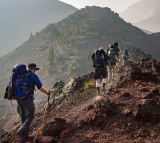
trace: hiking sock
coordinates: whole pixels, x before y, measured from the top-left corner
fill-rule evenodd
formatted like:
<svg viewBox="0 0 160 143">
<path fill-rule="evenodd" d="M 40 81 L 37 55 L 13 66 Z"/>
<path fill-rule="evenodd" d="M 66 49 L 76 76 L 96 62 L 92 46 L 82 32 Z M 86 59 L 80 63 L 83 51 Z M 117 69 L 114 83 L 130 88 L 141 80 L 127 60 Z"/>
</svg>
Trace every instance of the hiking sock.
<svg viewBox="0 0 160 143">
<path fill-rule="evenodd" d="M 96 88 L 99 87 L 100 87 L 100 83 L 96 83 Z"/>
<path fill-rule="evenodd" d="M 97 95 L 101 94 L 100 93 L 100 83 L 96 83 Z"/>
</svg>

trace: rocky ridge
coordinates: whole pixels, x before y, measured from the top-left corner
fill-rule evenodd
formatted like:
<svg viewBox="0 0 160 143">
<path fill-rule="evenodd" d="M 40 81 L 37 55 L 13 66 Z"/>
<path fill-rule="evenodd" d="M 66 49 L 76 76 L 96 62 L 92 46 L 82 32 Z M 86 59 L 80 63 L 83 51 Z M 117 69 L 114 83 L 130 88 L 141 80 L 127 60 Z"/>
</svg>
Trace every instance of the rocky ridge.
<svg viewBox="0 0 160 143">
<path fill-rule="evenodd" d="M 128 67 L 128 65 L 124 66 L 125 72 L 119 74 L 118 80 L 121 86 L 114 85 L 109 87 L 109 83 L 106 95 L 96 96 L 96 90 L 94 87 L 84 91 L 85 82 L 93 80 L 93 72 L 86 75 L 68 80 L 68 82 L 60 81 L 54 84 L 53 89 L 55 92 L 51 98 L 49 106 L 46 115 L 42 134 L 38 135 L 43 116 L 43 112 L 36 113 L 34 121 L 31 125 L 32 131 L 26 142 L 43 143 L 66 143 L 75 142 L 81 143 L 85 142 L 89 143 L 98 142 L 100 143 L 105 142 L 159 142 L 160 127 L 159 123 L 160 115 L 160 103 L 159 105 L 160 97 L 160 67 L 158 61 L 151 59 L 144 59 L 140 61 L 140 65 L 132 66 Z M 21 142 L 16 133 L 19 127 L 11 132 L 6 133 L 1 136 L 1 143 Z M 153 66 L 147 66 L 149 65 L 155 65 Z"/>
</svg>

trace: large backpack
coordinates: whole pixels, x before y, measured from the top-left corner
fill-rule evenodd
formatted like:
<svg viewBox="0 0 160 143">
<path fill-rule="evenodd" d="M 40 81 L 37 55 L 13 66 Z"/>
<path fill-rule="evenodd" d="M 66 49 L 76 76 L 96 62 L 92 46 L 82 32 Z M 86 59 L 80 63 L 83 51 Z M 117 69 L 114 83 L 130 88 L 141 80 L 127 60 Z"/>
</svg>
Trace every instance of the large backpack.
<svg viewBox="0 0 160 143">
<path fill-rule="evenodd" d="M 9 86 L 7 88 L 9 89 L 6 89 L 8 94 L 8 98 L 6 94 L 5 94 L 4 98 L 7 99 L 21 100 L 21 99 L 25 98 L 31 89 L 32 88 L 28 89 L 27 82 L 27 77 L 32 73 L 28 73 L 25 65 L 23 64 L 18 64 L 13 67 L 12 76 L 10 77 Z"/>
<path fill-rule="evenodd" d="M 104 69 L 106 66 L 106 64 L 104 60 L 105 52 L 101 50 L 102 51 L 98 50 L 94 53 L 94 58 L 92 64 L 93 67 L 97 69 Z"/>
<path fill-rule="evenodd" d="M 110 64 L 112 65 L 116 65 L 116 58 L 115 60 L 116 53 L 116 49 L 114 48 L 110 48 L 108 52 L 108 55 L 110 59 Z"/>
</svg>

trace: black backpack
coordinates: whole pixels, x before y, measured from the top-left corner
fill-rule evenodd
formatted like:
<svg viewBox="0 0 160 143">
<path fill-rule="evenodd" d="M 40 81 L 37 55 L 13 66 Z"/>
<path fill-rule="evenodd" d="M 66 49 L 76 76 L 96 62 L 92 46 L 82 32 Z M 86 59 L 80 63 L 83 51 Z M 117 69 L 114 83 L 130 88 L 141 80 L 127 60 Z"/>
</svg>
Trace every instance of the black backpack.
<svg viewBox="0 0 160 143">
<path fill-rule="evenodd" d="M 92 62 L 92 66 L 97 69 L 104 69 L 106 66 L 106 62 L 104 60 L 105 53 L 104 50 L 98 50 L 94 53 L 94 57 Z"/>
</svg>

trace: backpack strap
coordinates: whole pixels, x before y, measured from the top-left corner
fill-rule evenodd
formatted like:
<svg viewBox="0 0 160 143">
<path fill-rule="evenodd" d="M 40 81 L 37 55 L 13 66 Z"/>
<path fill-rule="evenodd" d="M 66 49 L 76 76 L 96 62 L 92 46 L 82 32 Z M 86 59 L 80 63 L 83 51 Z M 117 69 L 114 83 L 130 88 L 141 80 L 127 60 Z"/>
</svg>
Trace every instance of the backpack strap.
<svg viewBox="0 0 160 143">
<path fill-rule="evenodd" d="M 32 77 L 32 72 L 29 72 L 26 77 L 27 77 L 31 74 Z M 31 87 L 31 90 L 33 87 L 36 92 L 36 89 L 34 88 L 34 87 L 35 86 Z M 27 82 L 28 84 L 28 79 Z M 33 80 L 33 77 L 32 78 Z M 29 90 L 30 92 L 30 89 Z"/>
</svg>

